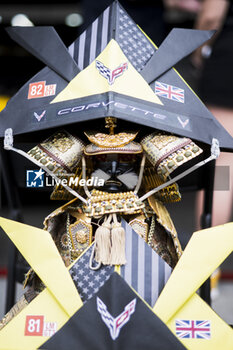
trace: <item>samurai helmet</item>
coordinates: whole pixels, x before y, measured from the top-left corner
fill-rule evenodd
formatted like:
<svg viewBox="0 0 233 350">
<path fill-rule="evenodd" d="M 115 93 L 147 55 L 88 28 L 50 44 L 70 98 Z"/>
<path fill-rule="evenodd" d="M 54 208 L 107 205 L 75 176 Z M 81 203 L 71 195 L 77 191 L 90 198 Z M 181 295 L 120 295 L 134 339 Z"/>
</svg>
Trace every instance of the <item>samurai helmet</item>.
<svg viewBox="0 0 233 350">
<path fill-rule="evenodd" d="M 115 154 L 113 153 L 122 154 L 138 154 L 143 152 L 142 146 L 138 142 L 133 141 L 137 135 L 137 132 L 121 132 L 117 134 L 114 134 L 114 129 L 116 126 L 116 118 L 110 117 L 105 118 L 106 123 L 105 127 L 109 129 L 109 134 L 97 132 L 93 131 L 85 132 L 85 134 L 91 143 L 85 147 L 84 152 L 86 155 L 91 156 L 101 154 Z"/>
</svg>

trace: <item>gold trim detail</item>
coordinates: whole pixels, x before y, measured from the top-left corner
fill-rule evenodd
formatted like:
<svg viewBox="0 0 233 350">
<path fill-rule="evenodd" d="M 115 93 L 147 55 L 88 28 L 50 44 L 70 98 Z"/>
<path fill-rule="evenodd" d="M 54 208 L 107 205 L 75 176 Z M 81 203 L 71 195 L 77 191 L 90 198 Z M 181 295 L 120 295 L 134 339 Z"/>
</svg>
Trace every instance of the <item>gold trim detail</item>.
<svg viewBox="0 0 233 350">
<path fill-rule="evenodd" d="M 161 190 L 154 194 L 155 198 L 159 200 L 164 203 L 170 203 L 177 202 L 181 200 L 181 195 L 179 191 L 178 183 L 174 183 L 170 185 Z M 149 166 L 144 169 L 143 181 L 147 192 L 163 184 L 164 182 L 160 177 L 155 171 L 153 167 Z"/>
<path fill-rule="evenodd" d="M 153 133 L 153 134 L 146 136 L 141 142 L 143 148 L 145 152 L 148 159 L 155 168 L 155 169 L 162 180 L 166 181 L 167 177 L 176 169 L 183 164 L 201 154 L 203 151 L 200 147 L 195 144 L 191 139 L 178 137 L 173 135 L 159 134 Z"/>
<path fill-rule="evenodd" d="M 170 233 L 175 247 L 178 258 L 182 255 L 182 250 L 178 237 L 177 232 L 174 225 L 169 213 L 163 203 L 158 200 L 153 196 L 152 196 L 148 198 L 148 201 L 151 207 L 154 211 L 157 217 L 157 221 Z"/>
<path fill-rule="evenodd" d="M 0 330 L 5 326 L 18 314 L 29 304 L 24 295 L 19 299 L 19 300 L 10 310 L 0 321 Z"/>
<path fill-rule="evenodd" d="M 143 238 L 146 243 L 148 240 L 148 225 L 143 219 L 135 218 L 129 222 L 129 224 L 132 228 L 139 236 Z"/>
<path fill-rule="evenodd" d="M 122 153 L 129 154 L 135 154 L 142 153 L 143 150 L 141 145 L 138 143 L 133 141 L 129 143 L 128 144 L 116 147 L 113 147 L 112 145 L 108 147 L 101 147 L 94 144 L 95 143 L 90 144 L 85 148 L 84 153 L 87 155 L 91 155 L 106 154 L 110 153 L 111 154 L 115 153 L 120 154 L 124 154 Z"/>
<path fill-rule="evenodd" d="M 69 226 L 69 231 L 72 242 L 72 245 L 74 249 L 79 249 L 81 246 L 82 244 L 82 250 L 84 245 L 85 245 L 85 247 L 84 249 L 91 244 L 92 238 L 92 225 L 91 225 L 83 220 L 81 219 L 79 219 Z"/>
<path fill-rule="evenodd" d="M 45 166 L 51 171 L 55 174 L 63 173 L 72 171 L 78 164 L 83 154 L 84 144 L 81 140 L 64 130 L 56 133 L 51 136 L 43 142 L 32 148 L 28 153 L 31 156 Z"/>
<path fill-rule="evenodd" d="M 131 133 L 127 132 L 123 132 L 116 134 L 108 134 L 92 131 L 83 133 L 86 135 L 90 142 L 97 146 L 101 148 L 116 148 L 124 146 L 128 144 L 134 140 L 137 135 L 137 132 Z"/>
<path fill-rule="evenodd" d="M 83 206 L 85 214 L 89 217 L 100 217 L 105 214 L 117 213 L 132 214 L 140 213 L 145 206 L 145 204 L 139 200 L 139 198 L 133 191 L 116 193 L 112 193 L 99 191 L 94 189 L 91 194 L 91 198 L 88 200 L 88 204 Z"/>
</svg>

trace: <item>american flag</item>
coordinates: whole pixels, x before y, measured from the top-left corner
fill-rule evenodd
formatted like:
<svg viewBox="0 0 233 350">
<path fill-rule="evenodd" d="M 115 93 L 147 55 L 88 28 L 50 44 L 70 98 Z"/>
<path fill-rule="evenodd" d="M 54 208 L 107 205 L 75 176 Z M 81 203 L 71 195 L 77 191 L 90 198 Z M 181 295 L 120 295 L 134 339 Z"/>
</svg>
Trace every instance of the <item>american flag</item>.
<svg viewBox="0 0 233 350">
<path fill-rule="evenodd" d="M 178 102 L 184 103 L 184 90 L 178 87 L 170 85 L 157 81 L 156 80 L 155 87 L 155 94 L 161 97 L 165 98 Z"/>
<path fill-rule="evenodd" d="M 90 246 L 88 250 L 81 256 L 71 268 L 70 271 L 71 276 L 75 284 L 81 298 L 84 303 L 99 291 L 99 290 L 104 284 L 114 271 L 114 266 L 101 266 L 98 270 L 94 270 L 90 269 L 89 264 L 90 257 L 93 247 L 94 246 Z"/>
<path fill-rule="evenodd" d="M 141 30 L 136 24 L 129 16 L 119 4 L 119 5 L 118 19 L 117 17 L 119 29 L 116 33 L 116 38 L 122 50 L 131 63 L 137 71 L 141 71 L 141 70 L 147 63 L 155 52 L 155 48 Z"/>
<path fill-rule="evenodd" d="M 150 59 L 156 50 L 150 41 L 122 7 L 119 3 L 115 2 L 107 8 L 80 36 L 69 48 L 69 52 L 76 62 L 81 71 L 82 70 L 87 67 L 105 48 L 111 39 L 116 39 L 122 50 L 128 59 L 137 71 L 140 71 Z M 117 14 L 115 15 L 114 10 L 115 6 Z"/>
<path fill-rule="evenodd" d="M 151 306 L 153 307 L 172 272 L 171 268 L 132 228 L 123 218 L 122 221 L 122 225 L 126 232 L 126 264 L 121 266 L 121 275 L 129 285 L 133 287 L 138 294 Z"/>
<path fill-rule="evenodd" d="M 211 337 L 210 321 L 206 320 L 176 320 L 176 334 L 179 338 L 206 339 L 210 339 Z"/>
<path fill-rule="evenodd" d="M 153 307 L 157 299 L 171 274 L 172 271 L 170 267 L 132 228 L 123 218 L 122 220 L 122 225 L 126 232 L 126 264 L 121 266 L 120 270 L 120 274 L 128 284 L 134 288 L 138 293 L 149 305 Z M 83 254 L 70 269 L 70 273 L 82 300 L 84 303 L 97 293 L 114 271 L 116 266 L 101 265 L 100 269 L 94 271 L 89 268 L 89 264 L 90 256 L 93 248 L 93 244 Z"/>
</svg>

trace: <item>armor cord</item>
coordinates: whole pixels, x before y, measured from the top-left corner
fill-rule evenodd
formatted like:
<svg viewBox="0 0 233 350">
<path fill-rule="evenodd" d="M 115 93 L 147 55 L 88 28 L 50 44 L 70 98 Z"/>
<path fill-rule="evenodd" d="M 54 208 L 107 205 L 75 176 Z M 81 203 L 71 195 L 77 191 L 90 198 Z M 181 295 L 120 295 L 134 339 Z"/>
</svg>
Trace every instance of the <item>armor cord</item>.
<svg viewBox="0 0 233 350">
<path fill-rule="evenodd" d="M 138 182 L 135 188 L 134 193 L 137 194 L 141 185 L 142 180 L 143 176 L 144 168 L 145 164 L 146 156 L 147 155 L 143 154 L 142 160 L 141 162 L 139 175 Z"/>
</svg>

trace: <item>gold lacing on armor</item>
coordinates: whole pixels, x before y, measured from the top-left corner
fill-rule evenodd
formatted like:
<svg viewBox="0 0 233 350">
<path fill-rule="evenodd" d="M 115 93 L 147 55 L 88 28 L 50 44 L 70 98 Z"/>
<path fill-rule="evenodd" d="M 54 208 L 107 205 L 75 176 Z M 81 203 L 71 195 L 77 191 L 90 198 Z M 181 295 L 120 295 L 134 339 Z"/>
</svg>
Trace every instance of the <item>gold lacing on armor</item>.
<svg viewBox="0 0 233 350">
<path fill-rule="evenodd" d="M 88 201 L 87 205 L 84 206 L 84 211 L 88 217 L 101 217 L 102 215 L 114 213 L 120 213 L 125 215 L 130 214 L 140 213 L 144 207 L 144 203 L 140 201 L 137 194 L 133 191 L 113 193 L 105 192 L 94 189 L 91 194 L 91 198 Z"/>
<path fill-rule="evenodd" d="M 175 227 L 169 213 L 168 212 L 166 208 L 163 204 L 163 203 L 158 200 L 153 196 L 152 196 L 148 198 L 148 201 L 150 205 L 153 209 L 157 216 L 157 220 L 171 235 L 178 257 L 180 257 L 182 253 L 182 249 L 179 241 Z"/>
<path fill-rule="evenodd" d="M 181 194 L 180 194 L 178 185 L 175 183 L 172 184 L 159 191 L 154 196 L 162 202 L 167 203 L 177 202 L 180 201 L 181 197 Z M 164 182 L 159 175 L 155 172 L 154 167 L 149 166 L 147 165 L 144 170 L 143 179 L 143 183 L 146 189 L 146 193 L 153 189 L 163 184 Z"/>
<path fill-rule="evenodd" d="M 3 318 L 0 322 L 0 330 L 6 325 L 21 311 L 27 306 L 29 302 L 26 299 L 24 294 L 21 298 L 10 310 Z"/>
</svg>

